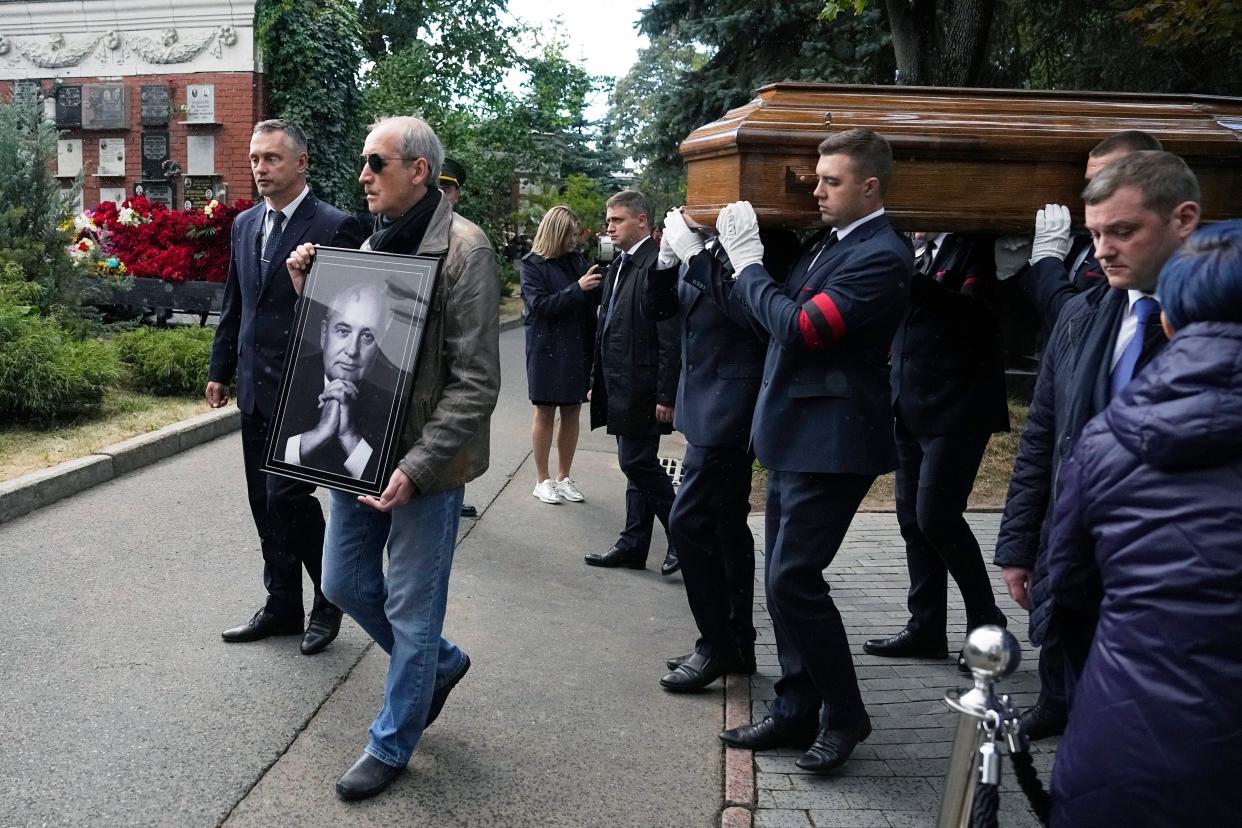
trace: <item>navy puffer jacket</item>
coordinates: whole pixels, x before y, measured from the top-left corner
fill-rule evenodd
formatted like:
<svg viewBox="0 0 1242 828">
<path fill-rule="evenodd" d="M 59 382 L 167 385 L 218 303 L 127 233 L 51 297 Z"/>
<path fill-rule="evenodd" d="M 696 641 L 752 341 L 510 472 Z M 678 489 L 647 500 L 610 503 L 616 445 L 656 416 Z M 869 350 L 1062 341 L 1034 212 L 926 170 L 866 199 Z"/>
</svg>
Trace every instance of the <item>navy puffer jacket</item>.
<svg viewBox="0 0 1242 828">
<path fill-rule="evenodd" d="M 1133 383 L 1087 426 L 1061 473 L 1055 520 L 1047 555 L 1055 625 L 1063 608 L 1073 611 L 1102 597 L 1098 628 L 1072 699 L 1069 726 L 1058 750 L 1052 779 L 1055 826 L 1216 826 L 1242 823 L 1242 556 L 1242 324 L 1210 322 L 1187 325 Z"/>
</svg>

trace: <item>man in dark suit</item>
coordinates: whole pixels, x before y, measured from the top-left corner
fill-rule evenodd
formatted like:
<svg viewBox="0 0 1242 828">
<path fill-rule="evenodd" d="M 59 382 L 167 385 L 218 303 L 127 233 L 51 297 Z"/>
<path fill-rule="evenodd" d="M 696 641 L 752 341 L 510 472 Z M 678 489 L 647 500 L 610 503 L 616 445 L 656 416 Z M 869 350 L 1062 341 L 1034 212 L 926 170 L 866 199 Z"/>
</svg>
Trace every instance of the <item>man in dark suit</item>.
<svg viewBox="0 0 1242 828">
<path fill-rule="evenodd" d="M 822 218 L 834 231 L 804 253 L 783 287 L 764 269 L 755 213 L 746 201 L 725 206 L 717 220 L 721 241 L 738 276 L 734 290 L 751 316 L 770 336 L 752 429 L 753 447 L 768 473 L 765 537 L 766 592 L 782 673 L 767 718 L 720 734 L 728 745 L 755 750 L 788 747 L 809 748 L 797 762 L 799 768 L 823 774 L 843 765 L 872 730 L 861 695 L 843 622 L 821 573 L 831 564 L 858 507 L 877 475 L 896 467 L 887 356 L 892 337 L 908 303 L 913 257 L 909 242 L 894 230 L 884 213 L 883 195 L 893 165 L 889 143 L 871 130 L 857 129 L 834 134 L 820 143 L 815 193 Z"/>
<path fill-rule="evenodd" d="M 1039 662 L 1041 687 L 1040 700 L 1022 716 L 1027 737 L 1035 739 L 1063 732 L 1068 712 L 1066 664 L 1087 651 L 1095 620 L 1086 617 L 1071 625 L 1049 625 L 1051 610 L 1046 579 L 1046 544 L 1059 471 L 1087 421 L 1098 413 L 1168 343 L 1159 324 L 1158 275 L 1165 261 L 1199 223 L 1199 186 L 1193 173 L 1181 159 L 1164 151 L 1134 151 L 1100 170 L 1083 192 L 1087 225 L 1107 281 L 1071 298 L 1061 309 L 1042 360 L 1035 393 L 1023 433 L 997 541 L 995 557 L 1014 601 L 1031 612 L 1030 635 L 1033 644 L 1042 645 Z"/>
<path fill-rule="evenodd" d="M 656 319 L 681 318 L 682 361 L 675 410 L 675 426 L 687 439 L 682 478 L 671 513 L 670 530 L 683 573 L 688 601 L 700 635 L 693 652 L 670 660 L 660 685 L 673 692 L 700 690 L 727 673 L 752 673 L 755 665 L 753 620 L 754 540 L 747 523 L 753 454 L 749 450 L 751 422 L 766 350 L 766 336 L 759 332 L 721 279 L 723 263 L 708 250 L 677 210 L 667 213 L 658 266 L 649 273 L 643 312 Z M 678 261 L 683 262 L 684 275 L 679 279 Z"/>
<path fill-rule="evenodd" d="M 1019 285 L 1035 309 L 1040 321 L 1042 347 L 1047 348 L 1050 334 L 1060 310 L 1070 298 L 1102 283 L 1104 278 L 1103 269 L 1093 254 L 1090 234 L 1085 232 L 1071 234 L 1071 219 L 1068 206 L 1049 204 L 1037 213 L 1030 265 L 1018 278 Z M 1109 136 L 1090 151 L 1085 170 L 1085 180 L 1088 184 L 1100 169 L 1132 152 L 1163 150 L 1162 144 L 1154 136 L 1139 130 L 1127 130 Z"/>
<path fill-rule="evenodd" d="M 927 235 L 911 285 L 911 306 L 897 331 L 892 348 L 891 383 L 899 464 L 896 477 L 897 515 L 906 548 L 910 586 L 908 600 L 910 620 L 895 636 L 864 642 L 864 652 L 877 656 L 943 658 L 947 655 L 947 580 L 951 573 L 964 598 L 968 631 L 985 624 L 1005 625 L 1006 619 L 997 607 L 979 544 L 963 516 L 990 434 L 1009 430 L 999 326 L 989 303 L 996 285 L 994 239 L 939 232 Z"/>
<path fill-rule="evenodd" d="M 370 482 L 377 482 L 379 451 L 388 416 L 385 395 L 369 375 L 381 352 L 381 343 L 391 318 L 383 286 L 364 283 L 345 288 L 333 299 L 320 326 L 320 353 L 302 356 L 295 367 L 292 397 L 287 403 L 284 419 L 278 426 L 278 451 L 284 461 Z"/>
<path fill-rule="evenodd" d="M 617 542 L 605 552 L 585 555 L 585 562 L 591 566 L 645 569 L 654 522 L 657 517 L 667 534 L 674 493 L 670 478 L 658 462 L 659 436 L 671 433 L 680 362 L 679 321 L 675 316 L 660 322 L 643 316 L 641 306 L 650 269 L 657 263 L 658 247 L 650 234 L 650 207 L 644 194 L 628 189 L 611 197 L 606 203 L 608 235 L 619 255 L 609 268 L 604 280 L 589 399 L 592 429 L 603 426 L 617 438 L 619 464 L 627 479 L 626 522 Z M 670 575 L 679 568 L 674 545 L 670 539 L 661 574 Z"/>
<path fill-rule="evenodd" d="M 226 642 L 248 642 L 274 635 L 302 634 L 304 618 L 300 569 L 304 566 L 315 589 L 315 600 L 301 648 L 307 655 L 320 652 L 338 633 L 342 613 L 322 596 L 320 586 L 324 520 L 313 486 L 260 472 L 287 353 L 297 297 L 284 264 L 291 250 L 302 241 L 357 248 L 366 234 L 357 220 L 318 200 L 305 183 L 308 160 L 305 136 L 295 124 L 272 119 L 255 125 L 250 147 L 252 173 L 263 201 L 238 216 L 232 226 L 230 267 L 219 324 L 213 342 L 205 396 L 210 407 L 221 408 L 229 402 L 229 383 L 237 379 L 237 402 L 242 414 L 242 443 L 249 504 L 262 546 L 267 601 L 249 622 L 221 633 Z"/>
</svg>

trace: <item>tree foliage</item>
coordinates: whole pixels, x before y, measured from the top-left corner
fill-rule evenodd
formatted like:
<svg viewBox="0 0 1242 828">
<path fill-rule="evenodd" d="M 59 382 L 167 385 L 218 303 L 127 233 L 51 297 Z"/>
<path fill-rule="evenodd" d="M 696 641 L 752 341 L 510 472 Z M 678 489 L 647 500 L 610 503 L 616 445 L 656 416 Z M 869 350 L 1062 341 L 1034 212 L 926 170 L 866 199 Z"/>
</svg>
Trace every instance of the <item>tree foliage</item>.
<svg viewBox="0 0 1242 828">
<path fill-rule="evenodd" d="M 257 36 L 264 54 L 272 115 L 297 123 L 307 133 L 310 159 L 309 180 L 319 196 L 345 210 L 352 210 L 357 199 L 357 157 L 363 133 L 359 79 L 362 45 L 357 9 L 353 0 L 322 0 L 310 4 L 299 0 L 263 0 L 257 14 Z"/>
<path fill-rule="evenodd" d="M 62 226 L 71 213 L 81 185 L 81 176 L 70 190 L 63 190 L 51 171 L 56 155 L 56 129 L 43 118 L 41 102 L 19 99 L 8 102 L 0 101 L 0 268 L 11 262 L 28 280 L 38 284 L 38 303 L 44 312 L 58 307 L 75 313 L 84 282 L 82 273 L 74 266 L 67 251 L 71 236 Z"/>
</svg>

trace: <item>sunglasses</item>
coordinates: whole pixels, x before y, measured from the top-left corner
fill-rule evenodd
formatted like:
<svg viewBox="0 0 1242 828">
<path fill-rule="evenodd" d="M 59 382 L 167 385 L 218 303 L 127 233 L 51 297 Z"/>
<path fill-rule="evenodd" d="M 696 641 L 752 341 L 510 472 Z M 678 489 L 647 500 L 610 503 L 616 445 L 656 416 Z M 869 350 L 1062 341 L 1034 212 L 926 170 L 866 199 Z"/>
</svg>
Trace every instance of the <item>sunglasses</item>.
<svg viewBox="0 0 1242 828">
<path fill-rule="evenodd" d="M 401 161 L 405 162 L 419 160 L 416 158 L 411 158 L 397 157 L 389 158 L 382 156 L 377 153 L 361 156 L 364 165 L 369 167 L 374 174 L 381 174 L 387 163 L 393 161 Z"/>
</svg>

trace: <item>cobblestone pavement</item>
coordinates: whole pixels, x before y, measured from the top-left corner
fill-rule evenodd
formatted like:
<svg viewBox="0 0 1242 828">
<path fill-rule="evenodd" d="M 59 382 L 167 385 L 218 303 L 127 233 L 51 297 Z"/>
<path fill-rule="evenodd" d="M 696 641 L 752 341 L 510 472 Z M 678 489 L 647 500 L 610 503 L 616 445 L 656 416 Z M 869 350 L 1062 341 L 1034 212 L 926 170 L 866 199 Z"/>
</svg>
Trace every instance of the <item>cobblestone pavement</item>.
<svg viewBox="0 0 1242 828">
<path fill-rule="evenodd" d="M 821 777 L 801 772 L 794 764 L 799 751 L 774 751 L 755 754 L 756 788 L 755 828 L 839 828 L 850 826 L 935 826 L 957 716 L 942 701 L 946 689 L 970 687 L 971 681 L 956 670 L 955 652 L 945 661 L 876 658 L 861 652 L 864 639 L 895 634 L 909 618 L 905 605 L 908 584 L 903 542 L 893 513 L 866 513 L 857 516 L 827 576 L 850 639 L 865 702 L 875 731 L 837 776 Z M 779 671 L 773 632 L 763 596 L 762 555 L 757 555 L 755 615 L 758 671 L 751 679 L 752 714 L 757 719 L 765 715 Z M 999 570 L 989 565 L 998 602 L 1024 647 L 1021 668 L 1001 686 L 1023 708 L 1034 702 L 1038 691 L 1036 653 L 1026 637 L 1026 613 L 1008 598 Z M 1000 826 L 1038 826 L 1006 761 L 1002 775 Z M 999 514 L 981 513 L 967 516 L 989 561 L 999 524 Z M 961 599 L 950 578 L 950 647 L 959 646 L 965 631 Z M 1055 745 L 1047 741 L 1031 746 L 1040 778 L 1047 784 Z M 752 515 L 750 522 L 759 551 L 763 548 L 763 515 Z"/>
</svg>

